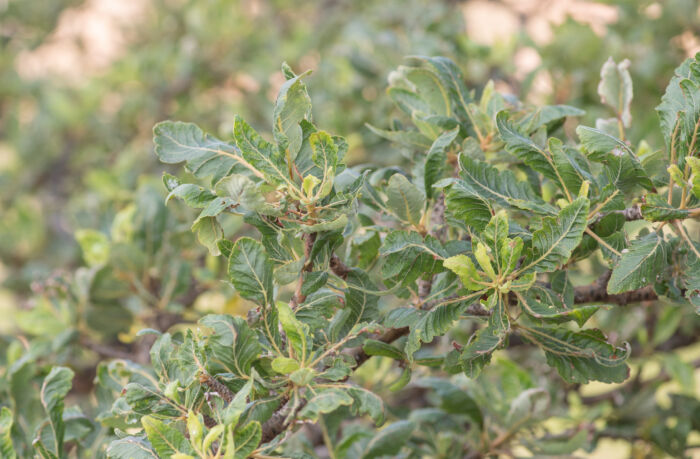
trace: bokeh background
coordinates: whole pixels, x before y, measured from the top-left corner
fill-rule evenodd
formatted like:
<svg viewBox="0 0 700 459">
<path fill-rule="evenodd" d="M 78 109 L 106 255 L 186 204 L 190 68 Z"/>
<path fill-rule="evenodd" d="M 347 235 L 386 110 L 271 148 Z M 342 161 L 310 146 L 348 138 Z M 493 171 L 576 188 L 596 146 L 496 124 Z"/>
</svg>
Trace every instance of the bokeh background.
<svg viewBox="0 0 700 459">
<path fill-rule="evenodd" d="M 590 126 L 598 116 L 606 116 L 596 91 L 600 67 L 607 58 L 629 59 L 634 88 L 632 139 L 645 139 L 654 150 L 662 145 L 654 110 L 676 65 L 700 50 L 699 2 L 691 0 L 503 0 L 499 1 L 375 0 L 0 0 L 0 367 L 11 364 L 22 349 L 33 349 L 36 366 L 67 361 L 84 368 L 83 383 L 89 391 L 97 359 L 123 354 L 147 359 L 147 348 L 133 347 L 137 330 L 148 327 L 164 329 L 205 312 L 244 313 L 247 306 L 217 278 L 220 265 L 192 240 L 186 210 L 172 203 L 166 209 L 160 176 L 167 168 L 156 161 L 151 140 L 153 124 L 166 118 L 193 122 L 223 138 L 230 138 L 233 116 L 239 113 L 261 132 L 270 132 L 273 99 L 284 79 L 279 66 L 286 60 L 295 71 L 314 70 L 307 82 L 314 106 L 314 119 L 321 128 L 349 139 L 348 163 L 397 164 L 402 152 L 372 133 L 364 124 L 388 125 L 395 110 L 384 93 L 391 72 L 408 55 L 445 55 L 456 61 L 476 93 L 491 79 L 498 90 L 537 104 L 567 103 L 587 110 L 581 122 Z M 674 334 L 693 344 L 697 330 L 678 308 L 662 306 L 658 313 L 664 329 L 647 336 L 647 342 L 663 342 Z M 680 366 L 675 387 L 694 395 L 696 389 L 693 371 Z M 644 315 L 630 314 L 617 333 L 624 338 L 643 325 Z M 608 445 L 600 457 L 623 457 L 634 452 L 634 445 L 622 439 L 618 450 Z M 227 230 L 248 231 L 239 220 L 231 219 Z M 676 360 L 699 354 L 690 346 Z M 83 350 L 62 346 L 67 343 L 80 343 Z"/>
</svg>

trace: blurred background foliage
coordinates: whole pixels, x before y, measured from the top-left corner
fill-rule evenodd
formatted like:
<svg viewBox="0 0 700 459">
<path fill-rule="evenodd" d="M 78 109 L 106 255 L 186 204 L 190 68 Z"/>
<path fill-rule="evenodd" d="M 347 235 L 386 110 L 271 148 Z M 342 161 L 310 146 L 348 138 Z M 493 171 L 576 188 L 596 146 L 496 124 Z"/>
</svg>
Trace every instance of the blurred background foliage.
<svg viewBox="0 0 700 459">
<path fill-rule="evenodd" d="M 285 60 L 295 71 L 314 70 L 307 82 L 314 105 L 314 120 L 324 129 L 349 139 L 348 163 L 396 164 L 401 152 L 366 128 L 365 123 L 383 126 L 397 113 L 385 91 L 391 72 L 408 55 L 445 55 L 456 61 L 477 94 L 492 79 L 497 90 L 537 104 L 567 103 L 586 110 L 581 124 L 592 125 L 597 117 L 608 117 L 596 91 L 601 65 L 610 55 L 617 61 L 629 58 L 634 90 L 630 139 L 645 139 L 653 150 L 662 146 L 655 110 L 675 66 L 700 49 L 698 2 L 690 0 L 623 0 L 597 1 L 572 0 L 434 1 L 408 0 L 299 1 L 279 0 L 0 0 L 0 315 L 0 367 L 5 385 L 11 373 L 22 374 L 27 388 L 41 380 L 52 364 L 70 363 L 78 372 L 75 385 L 76 397 L 90 389 L 98 358 L 128 357 L 145 364 L 150 338 L 135 336 L 144 326 L 164 330 L 208 312 L 246 313 L 247 305 L 218 280 L 221 267 L 193 239 L 182 206 L 165 206 L 161 170 L 152 151 L 152 125 L 164 119 L 194 121 L 208 131 L 230 139 L 233 116 L 238 113 L 260 131 L 271 125 L 272 102 L 284 79 L 279 66 Z M 642 353 L 652 353 L 676 335 L 684 340 L 669 349 L 693 343 L 698 329 L 675 306 L 658 305 L 655 324 L 645 323 L 645 313 L 612 312 L 601 319 L 619 325 L 619 339 L 635 338 L 647 344 Z M 695 397 L 693 373 L 675 354 L 662 362 L 684 396 Z M 238 219 L 226 221 L 229 230 L 251 231 Z M 377 369 L 369 365 L 363 375 L 371 380 Z M 637 415 L 620 411 L 620 423 Z M 621 428 L 620 439 L 630 434 Z M 675 455 L 670 444 L 665 453 Z"/>
</svg>

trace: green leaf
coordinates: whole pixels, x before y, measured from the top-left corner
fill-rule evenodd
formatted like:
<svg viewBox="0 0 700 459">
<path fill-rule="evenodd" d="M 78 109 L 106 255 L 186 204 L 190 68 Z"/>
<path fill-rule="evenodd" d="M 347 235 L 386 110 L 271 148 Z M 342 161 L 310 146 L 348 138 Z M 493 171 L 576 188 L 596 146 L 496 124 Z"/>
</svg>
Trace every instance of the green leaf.
<svg viewBox="0 0 700 459">
<path fill-rule="evenodd" d="M 603 163 L 608 180 L 623 192 L 627 192 L 639 186 L 649 190 L 654 188 L 653 184 L 642 166 L 641 162 L 630 148 L 624 142 L 609 134 L 600 130 L 584 126 L 578 126 L 576 131 L 585 150 L 589 153 L 588 158 L 593 161 Z"/>
<path fill-rule="evenodd" d="M 237 391 L 233 399 L 223 411 L 222 415 L 224 423 L 228 425 L 236 425 L 240 417 L 247 407 L 247 400 L 252 390 L 253 386 L 254 378 L 250 377 L 241 389 Z M 208 440 L 205 438 L 204 443 L 206 444 Z"/>
<path fill-rule="evenodd" d="M 496 294 L 492 294 L 489 298 L 486 307 L 492 311 L 487 326 L 477 331 L 470 339 L 467 345 L 462 349 L 460 357 L 460 365 L 467 377 L 474 379 L 480 374 L 482 369 L 489 363 L 493 352 L 504 344 L 506 337 L 510 330 L 510 325 L 505 312 L 505 306 L 500 295 Z"/>
<path fill-rule="evenodd" d="M 586 158 L 577 149 L 563 145 L 559 139 L 554 138 L 550 138 L 548 142 L 548 149 L 552 156 L 555 168 L 572 197 L 578 195 L 586 197 L 582 192 L 581 187 L 584 182 L 595 183 L 595 180 L 590 171 L 590 167 Z"/>
<path fill-rule="evenodd" d="M 384 420 L 384 406 L 381 398 L 372 392 L 360 387 L 354 387 L 346 387 L 346 391 L 353 399 L 353 403 L 351 407 L 352 412 L 359 415 L 364 414 L 368 415 L 374 421 L 376 425 L 380 425 Z"/>
<path fill-rule="evenodd" d="M 367 355 L 374 356 L 382 356 L 392 358 L 392 359 L 402 361 L 406 359 L 405 353 L 393 345 L 380 341 L 372 339 L 367 339 L 363 345 L 363 350 Z"/>
<path fill-rule="evenodd" d="M 345 296 L 345 308 L 341 310 L 340 314 L 341 322 L 338 327 L 338 336 L 345 336 L 353 327 L 362 322 L 368 322 L 377 319 L 378 313 L 378 296 L 369 292 L 376 292 L 377 288 L 365 272 L 357 268 L 352 268 L 348 274 L 346 281 L 348 286 Z M 335 340 L 338 337 L 331 337 Z"/>
<path fill-rule="evenodd" d="M 625 362 L 629 353 L 629 348 L 621 348 L 610 345 L 599 330 L 593 329 L 575 332 L 561 328 L 552 328 L 536 327 L 532 328 L 522 329 L 523 336 L 544 350 L 549 365 L 555 367 L 561 376 L 568 382 L 585 384 L 591 381 L 599 381 L 609 383 L 624 381 L 629 375 L 629 369 Z"/>
<path fill-rule="evenodd" d="M 415 58 L 423 62 L 438 75 L 442 84 L 447 90 L 455 113 L 463 123 L 469 119 L 468 106 L 472 99 L 465 85 L 461 72 L 454 62 L 448 58 L 439 56 L 435 57 L 427 57 L 419 56 Z"/>
<path fill-rule="evenodd" d="M 203 437 L 204 427 L 199 415 L 190 410 L 188 413 L 186 423 L 190 441 L 196 445 L 200 445 L 202 441 Z"/>
<path fill-rule="evenodd" d="M 558 217 L 544 217 L 541 229 L 534 232 L 532 239 L 532 248 L 519 272 L 525 273 L 532 272 L 552 272 L 568 260 L 571 254 L 581 241 L 583 233 L 587 225 L 587 219 L 589 208 L 589 200 L 585 198 L 578 198 L 559 212 Z"/>
<path fill-rule="evenodd" d="M 451 116 L 451 102 L 447 90 L 436 73 L 427 68 L 405 67 L 399 67 L 400 70 L 405 70 L 406 77 L 413 85 L 417 94 L 427 103 L 432 113 L 444 116 Z"/>
<path fill-rule="evenodd" d="M 496 124 L 502 139 L 505 144 L 505 148 L 508 152 L 521 159 L 530 167 L 556 183 L 561 185 L 561 182 L 552 157 L 549 151 L 545 148 L 539 145 L 529 137 L 521 133 L 517 129 L 508 119 L 508 112 L 502 111 L 496 115 Z"/>
<path fill-rule="evenodd" d="M 262 351 L 257 335 L 243 318 L 223 315 L 208 315 L 199 320 L 199 324 L 210 328 L 215 332 L 207 339 L 207 345 L 214 358 L 223 365 L 226 371 L 241 376 L 249 375 L 251 367 Z"/>
<path fill-rule="evenodd" d="M 432 143 L 431 139 L 416 131 L 397 131 L 381 129 L 368 124 L 366 126 L 375 134 L 381 137 L 406 147 L 421 150 L 427 150 L 431 147 Z"/>
<path fill-rule="evenodd" d="M 444 260 L 443 266 L 457 274 L 466 289 L 474 291 L 480 290 L 485 287 L 477 282 L 479 281 L 484 281 L 478 273 L 476 267 L 470 258 L 466 255 L 460 254 Z"/>
<path fill-rule="evenodd" d="M 460 153 L 460 162 L 461 170 L 460 175 L 464 182 L 465 187 L 487 202 L 494 201 L 504 207 L 512 207 L 535 212 L 540 214 L 551 215 L 556 213 L 556 209 L 545 202 L 535 194 L 531 186 L 526 182 L 518 181 L 513 173 L 508 170 L 499 170 L 484 162 L 474 160 Z"/>
<path fill-rule="evenodd" d="M 106 451 L 107 457 L 111 459 L 159 459 L 155 452 L 151 449 L 151 445 L 143 438 L 132 436 L 128 436 L 118 440 L 112 441 Z"/>
<path fill-rule="evenodd" d="M 445 174 L 447 167 L 447 150 L 454 140 L 459 132 L 459 127 L 442 133 L 432 144 L 425 158 L 424 175 L 424 188 L 427 199 L 433 198 L 434 191 L 432 187 Z"/>
<path fill-rule="evenodd" d="M 198 241 L 209 250 L 209 253 L 213 256 L 217 256 L 221 253 L 219 249 L 218 243 L 223 239 L 224 235 L 223 230 L 216 217 L 208 217 L 204 216 L 197 219 L 197 220 L 192 227 L 192 231 L 196 233 Z"/>
<path fill-rule="evenodd" d="M 581 327 L 601 307 L 590 305 L 568 307 L 563 300 L 556 292 L 541 286 L 533 286 L 528 290 L 518 295 L 519 302 L 524 311 L 533 318 L 540 319 L 554 323 L 559 323 L 573 320 Z"/>
<path fill-rule="evenodd" d="M 212 444 L 220 438 L 226 428 L 225 424 L 218 424 L 210 429 L 203 441 L 202 448 L 205 451 L 209 450 Z"/>
<path fill-rule="evenodd" d="M 64 457 L 63 446 L 65 430 L 65 424 L 63 419 L 64 405 L 64 399 L 72 387 L 72 381 L 74 373 L 71 369 L 64 367 L 53 367 L 43 382 L 40 395 L 41 402 L 49 419 L 49 421 L 52 431 L 52 437 L 46 447 L 58 457 Z"/>
<path fill-rule="evenodd" d="M 211 176 L 213 183 L 234 172 L 243 173 L 252 173 L 257 176 L 262 176 L 259 172 L 241 156 L 240 150 L 233 145 L 220 140 L 203 132 L 199 127 L 192 123 L 165 121 L 154 126 L 154 136 L 155 152 L 161 162 L 171 164 L 186 162 L 186 168 L 196 176 L 202 178 Z"/>
<path fill-rule="evenodd" d="M 405 349 L 406 354 L 409 360 L 413 361 L 413 355 L 420 347 L 422 343 L 429 343 L 437 336 L 441 336 L 448 332 L 464 310 L 468 307 L 471 301 L 475 300 L 480 296 L 482 292 L 478 292 L 461 301 L 441 305 L 423 314 L 419 320 L 410 326 L 410 331 L 406 342 Z"/>
<path fill-rule="evenodd" d="M 400 219 L 417 227 L 420 222 L 423 208 L 425 204 L 425 195 L 403 175 L 398 172 L 390 177 L 386 190 L 387 198 L 387 207 Z"/>
<path fill-rule="evenodd" d="M 262 438 L 262 427 L 258 421 L 253 421 L 242 427 L 237 427 L 231 424 L 227 434 L 226 451 L 223 457 L 234 459 L 246 459 L 258 446 Z"/>
<path fill-rule="evenodd" d="M 700 158 L 693 157 L 689 157 L 685 160 L 690 164 L 691 170 L 691 175 L 689 181 L 691 188 L 692 193 L 696 198 L 700 199 Z"/>
<path fill-rule="evenodd" d="M 324 197 L 329 194 L 332 189 L 333 182 L 338 161 L 338 148 L 335 143 L 333 138 L 325 132 L 321 131 L 317 131 L 310 135 L 309 140 L 312 151 L 312 160 L 323 173 L 323 178 L 321 182 L 319 193 L 319 197 Z"/>
<path fill-rule="evenodd" d="M 257 212 L 266 215 L 280 215 L 281 213 L 276 203 L 266 203 L 264 187 L 268 186 L 263 182 L 255 182 L 245 175 L 239 174 L 232 174 L 217 182 L 215 188 L 217 194 L 222 197 L 217 200 L 227 205 L 220 211 L 226 211 L 242 215 L 244 215 L 249 212 Z"/>
<path fill-rule="evenodd" d="M 608 293 L 616 294 L 640 288 L 655 282 L 657 275 L 666 267 L 667 249 L 666 241 L 655 232 L 645 235 L 632 242 L 628 249 L 623 250 L 621 259 L 613 270 L 607 286 Z"/>
<path fill-rule="evenodd" d="M 169 457 L 178 453 L 193 455 L 194 451 L 184 434 L 170 425 L 149 415 L 142 418 L 141 422 L 153 448 L 160 457 Z"/>
<path fill-rule="evenodd" d="M 104 265 L 109 260 L 111 247 L 108 237 L 101 232 L 89 229 L 76 230 L 75 237 L 82 250 L 84 259 L 89 266 L 97 266 Z"/>
<path fill-rule="evenodd" d="M 700 82 L 698 57 L 697 55 L 684 61 L 674 72 L 674 76 L 670 81 L 662 98 L 661 104 L 655 108 L 659 114 L 661 130 L 666 142 L 667 151 L 669 151 L 675 131 L 675 149 L 678 158 L 682 160 L 688 153 L 689 146 L 697 125 L 700 120 L 700 90 L 698 86 Z M 695 154 L 691 151 L 690 155 Z"/>
<path fill-rule="evenodd" d="M 629 128 L 631 123 L 631 117 L 630 106 L 633 95 L 632 81 L 628 70 L 630 66 L 630 61 L 626 59 L 622 61 L 617 65 L 611 57 L 602 66 L 600 74 L 601 78 L 598 88 L 598 92 L 602 103 L 612 108 L 625 127 Z"/>
<path fill-rule="evenodd" d="M 352 396 L 344 390 L 337 388 L 331 388 L 318 392 L 313 396 L 299 413 L 299 419 L 306 420 L 313 422 L 317 422 L 320 414 L 327 414 L 331 413 L 342 406 L 349 406 L 353 404 L 354 400 Z"/>
<path fill-rule="evenodd" d="M 306 88 L 301 79 L 309 73 L 308 72 L 299 76 L 295 76 L 285 82 L 280 89 L 277 97 L 273 114 L 273 135 L 281 150 L 282 151 L 288 150 L 292 161 L 294 160 L 301 146 L 302 140 L 302 129 L 299 123 L 305 119 L 310 119 L 311 115 L 311 101 Z"/>
<path fill-rule="evenodd" d="M 307 337 L 309 334 L 309 327 L 297 319 L 293 311 L 287 303 L 278 302 L 277 307 L 279 320 L 287 336 L 289 343 L 293 346 L 296 356 L 303 361 L 306 357 L 307 353 L 311 351 L 307 346 Z"/>
<path fill-rule="evenodd" d="M 165 416 L 176 416 L 180 413 L 166 397 L 156 389 L 137 383 L 133 382 L 126 385 L 125 390 L 124 398 L 130 409 L 135 413 L 144 415 L 149 414 L 157 414 Z"/>
<path fill-rule="evenodd" d="M 2 407 L 0 410 L 0 457 L 8 459 L 14 459 L 17 457 L 12 440 L 11 432 L 14 421 L 12 411 L 7 407 Z"/>
<path fill-rule="evenodd" d="M 647 194 L 644 201 L 641 206 L 642 215 L 646 220 L 654 222 L 661 221 L 666 221 L 678 219 L 684 219 L 688 217 L 689 213 L 688 209 L 679 209 L 667 203 L 667 198 L 656 194 Z"/>
<path fill-rule="evenodd" d="M 403 446 L 410 438 L 416 426 L 412 421 L 404 420 L 395 422 L 380 430 L 369 442 L 365 448 L 362 457 L 364 459 L 372 459 L 383 456 L 397 456 Z"/>
<path fill-rule="evenodd" d="M 543 126 L 548 125 L 548 132 L 565 120 L 563 119 L 570 116 L 581 116 L 585 114 L 585 111 L 578 108 L 566 105 L 549 105 L 536 108 L 532 111 L 525 114 L 518 122 L 518 127 L 525 132 L 533 132 Z"/>
<path fill-rule="evenodd" d="M 273 304 L 273 266 L 261 243 L 247 237 L 241 237 L 235 243 L 229 259 L 228 271 L 230 281 L 242 297 L 256 302 L 264 306 Z"/>
<path fill-rule="evenodd" d="M 286 185 L 293 190 L 295 186 L 291 183 L 287 174 L 287 165 L 284 155 L 272 144 L 263 139 L 256 131 L 243 120 L 240 116 L 236 115 L 234 123 L 234 135 L 236 143 L 244 159 L 258 171 L 260 171 L 268 181 L 276 185 Z"/>
<path fill-rule="evenodd" d="M 477 231 L 482 231 L 488 223 L 493 213 L 488 201 L 477 194 L 471 187 L 461 180 L 457 180 L 450 187 L 445 196 L 445 202 L 449 215 L 453 218 L 461 222 Z"/>
<path fill-rule="evenodd" d="M 380 248 L 380 255 L 386 257 L 382 265 L 382 276 L 385 281 L 390 280 L 394 283 L 400 283 L 406 287 L 422 276 L 439 272 L 441 268 L 440 260 L 448 255 L 440 242 L 430 235 L 424 237 L 414 231 L 393 231 L 386 236 L 383 244 Z"/>
</svg>

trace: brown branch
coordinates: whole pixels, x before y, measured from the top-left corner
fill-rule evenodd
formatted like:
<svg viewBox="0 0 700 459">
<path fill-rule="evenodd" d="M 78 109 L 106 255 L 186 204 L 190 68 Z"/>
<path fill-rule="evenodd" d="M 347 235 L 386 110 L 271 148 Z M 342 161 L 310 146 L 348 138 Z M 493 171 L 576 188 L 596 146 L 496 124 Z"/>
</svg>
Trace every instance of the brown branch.
<svg viewBox="0 0 700 459">
<path fill-rule="evenodd" d="M 658 295 L 654 291 L 653 286 L 649 286 L 619 294 L 609 294 L 607 291 L 607 285 L 611 275 L 611 271 L 607 271 L 592 284 L 587 286 L 580 286 L 575 288 L 574 302 L 577 304 L 588 303 L 597 303 L 602 302 L 620 305 L 624 305 L 646 301 L 653 301 L 658 299 Z"/>
<path fill-rule="evenodd" d="M 295 294 L 292 300 L 293 308 L 305 302 L 306 296 L 302 294 L 303 280 L 305 272 L 311 272 L 313 269 L 313 263 L 311 259 L 311 252 L 316 239 L 317 233 L 308 233 L 303 235 L 304 247 L 304 254 L 305 258 L 304 265 L 300 274 L 299 277 Z"/>
<path fill-rule="evenodd" d="M 444 243 L 444 240 L 447 235 L 447 229 L 445 225 L 445 206 L 444 193 L 441 192 L 437 197 L 432 208 L 431 217 L 431 228 L 429 234 Z M 424 302 L 429 295 L 432 289 L 432 285 L 434 276 L 432 276 L 428 279 L 418 279 L 418 301 L 421 309 L 425 309 Z"/>
<path fill-rule="evenodd" d="M 134 360 L 134 356 L 130 352 L 107 345 L 96 342 L 84 336 L 80 338 L 80 344 L 84 347 L 98 354 L 100 357 L 112 359 L 118 359 L 132 361 Z"/>
<path fill-rule="evenodd" d="M 592 396 L 582 396 L 581 401 L 586 405 L 590 405 L 606 401 L 610 401 L 619 406 L 625 398 L 625 394 L 638 394 L 640 386 L 647 384 L 658 384 L 670 380 L 672 376 L 663 368 L 656 376 L 646 381 L 642 381 L 640 372 L 635 378 L 629 380 L 624 384 L 613 390 Z M 696 369 L 700 367 L 700 359 L 687 363 Z"/>
<path fill-rule="evenodd" d="M 289 397 L 286 396 L 281 399 L 280 408 L 274 412 L 272 416 L 262 425 L 262 433 L 261 444 L 267 443 L 271 441 L 281 433 L 286 430 L 289 424 L 286 422 L 289 412 L 294 408 L 289 405 Z M 300 403 L 297 406 L 296 411 L 300 410 L 306 403 L 306 399 L 302 399 Z"/>
<path fill-rule="evenodd" d="M 631 221 L 642 220 L 643 216 L 639 205 L 634 205 L 634 206 L 620 210 L 614 210 L 609 212 L 603 213 L 598 213 L 594 224 L 599 222 L 606 216 L 612 214 L 619 214 L 624 216 L 626 221 Z"/>
<path fill-rule="evenodd" d="M 214 392 L 215 392 L 228 404 L 234 399 L 234 395 L 229 388 L 219 381 L 213 376 L 209 375 L 208 373 L 204 372 L 199 376 L 200 383 L 206 386 Z"/>
<path fill-rule="evenodd" d="M 348 274 L 350 270 L 340 259 L 335 253 L 331 257 L 329 265 L 332 272 L 336 275 L 342 279 L 347 279 Z"/>
</svg>

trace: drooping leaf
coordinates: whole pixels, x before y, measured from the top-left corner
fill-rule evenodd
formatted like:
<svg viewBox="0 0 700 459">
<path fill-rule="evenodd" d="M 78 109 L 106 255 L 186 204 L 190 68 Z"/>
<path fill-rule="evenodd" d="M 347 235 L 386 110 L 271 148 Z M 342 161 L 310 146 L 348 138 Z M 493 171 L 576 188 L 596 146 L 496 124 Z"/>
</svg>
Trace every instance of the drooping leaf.
<svg viewBox="0 0 700 459">
<path fill-rule="evenodd" d="M 663 238 L 654 231 L 634 241 L 629 247 L 622 251 L 622 257 L 613 270 L 607 288 L 608 293 L 615 294 L 637 289 L 655 282 L 657 275 L 666 267 L 667 245 Z"/>
<path fill-rule="evenodd" d="M 630 349 L 611 346 L 599 330 L 593 329 L 575 332 L 562 328 L 544 327 L 528 328 L 524 333 L 525 337 L 544 350 L 549 365 L 555 367 L 561 376 L 568 382 L 585 384 L 591 381 L 598 381 L 610 383 L 624 381 L 629 375 L 629 369 L 625 362 Z"/>
</svg>

